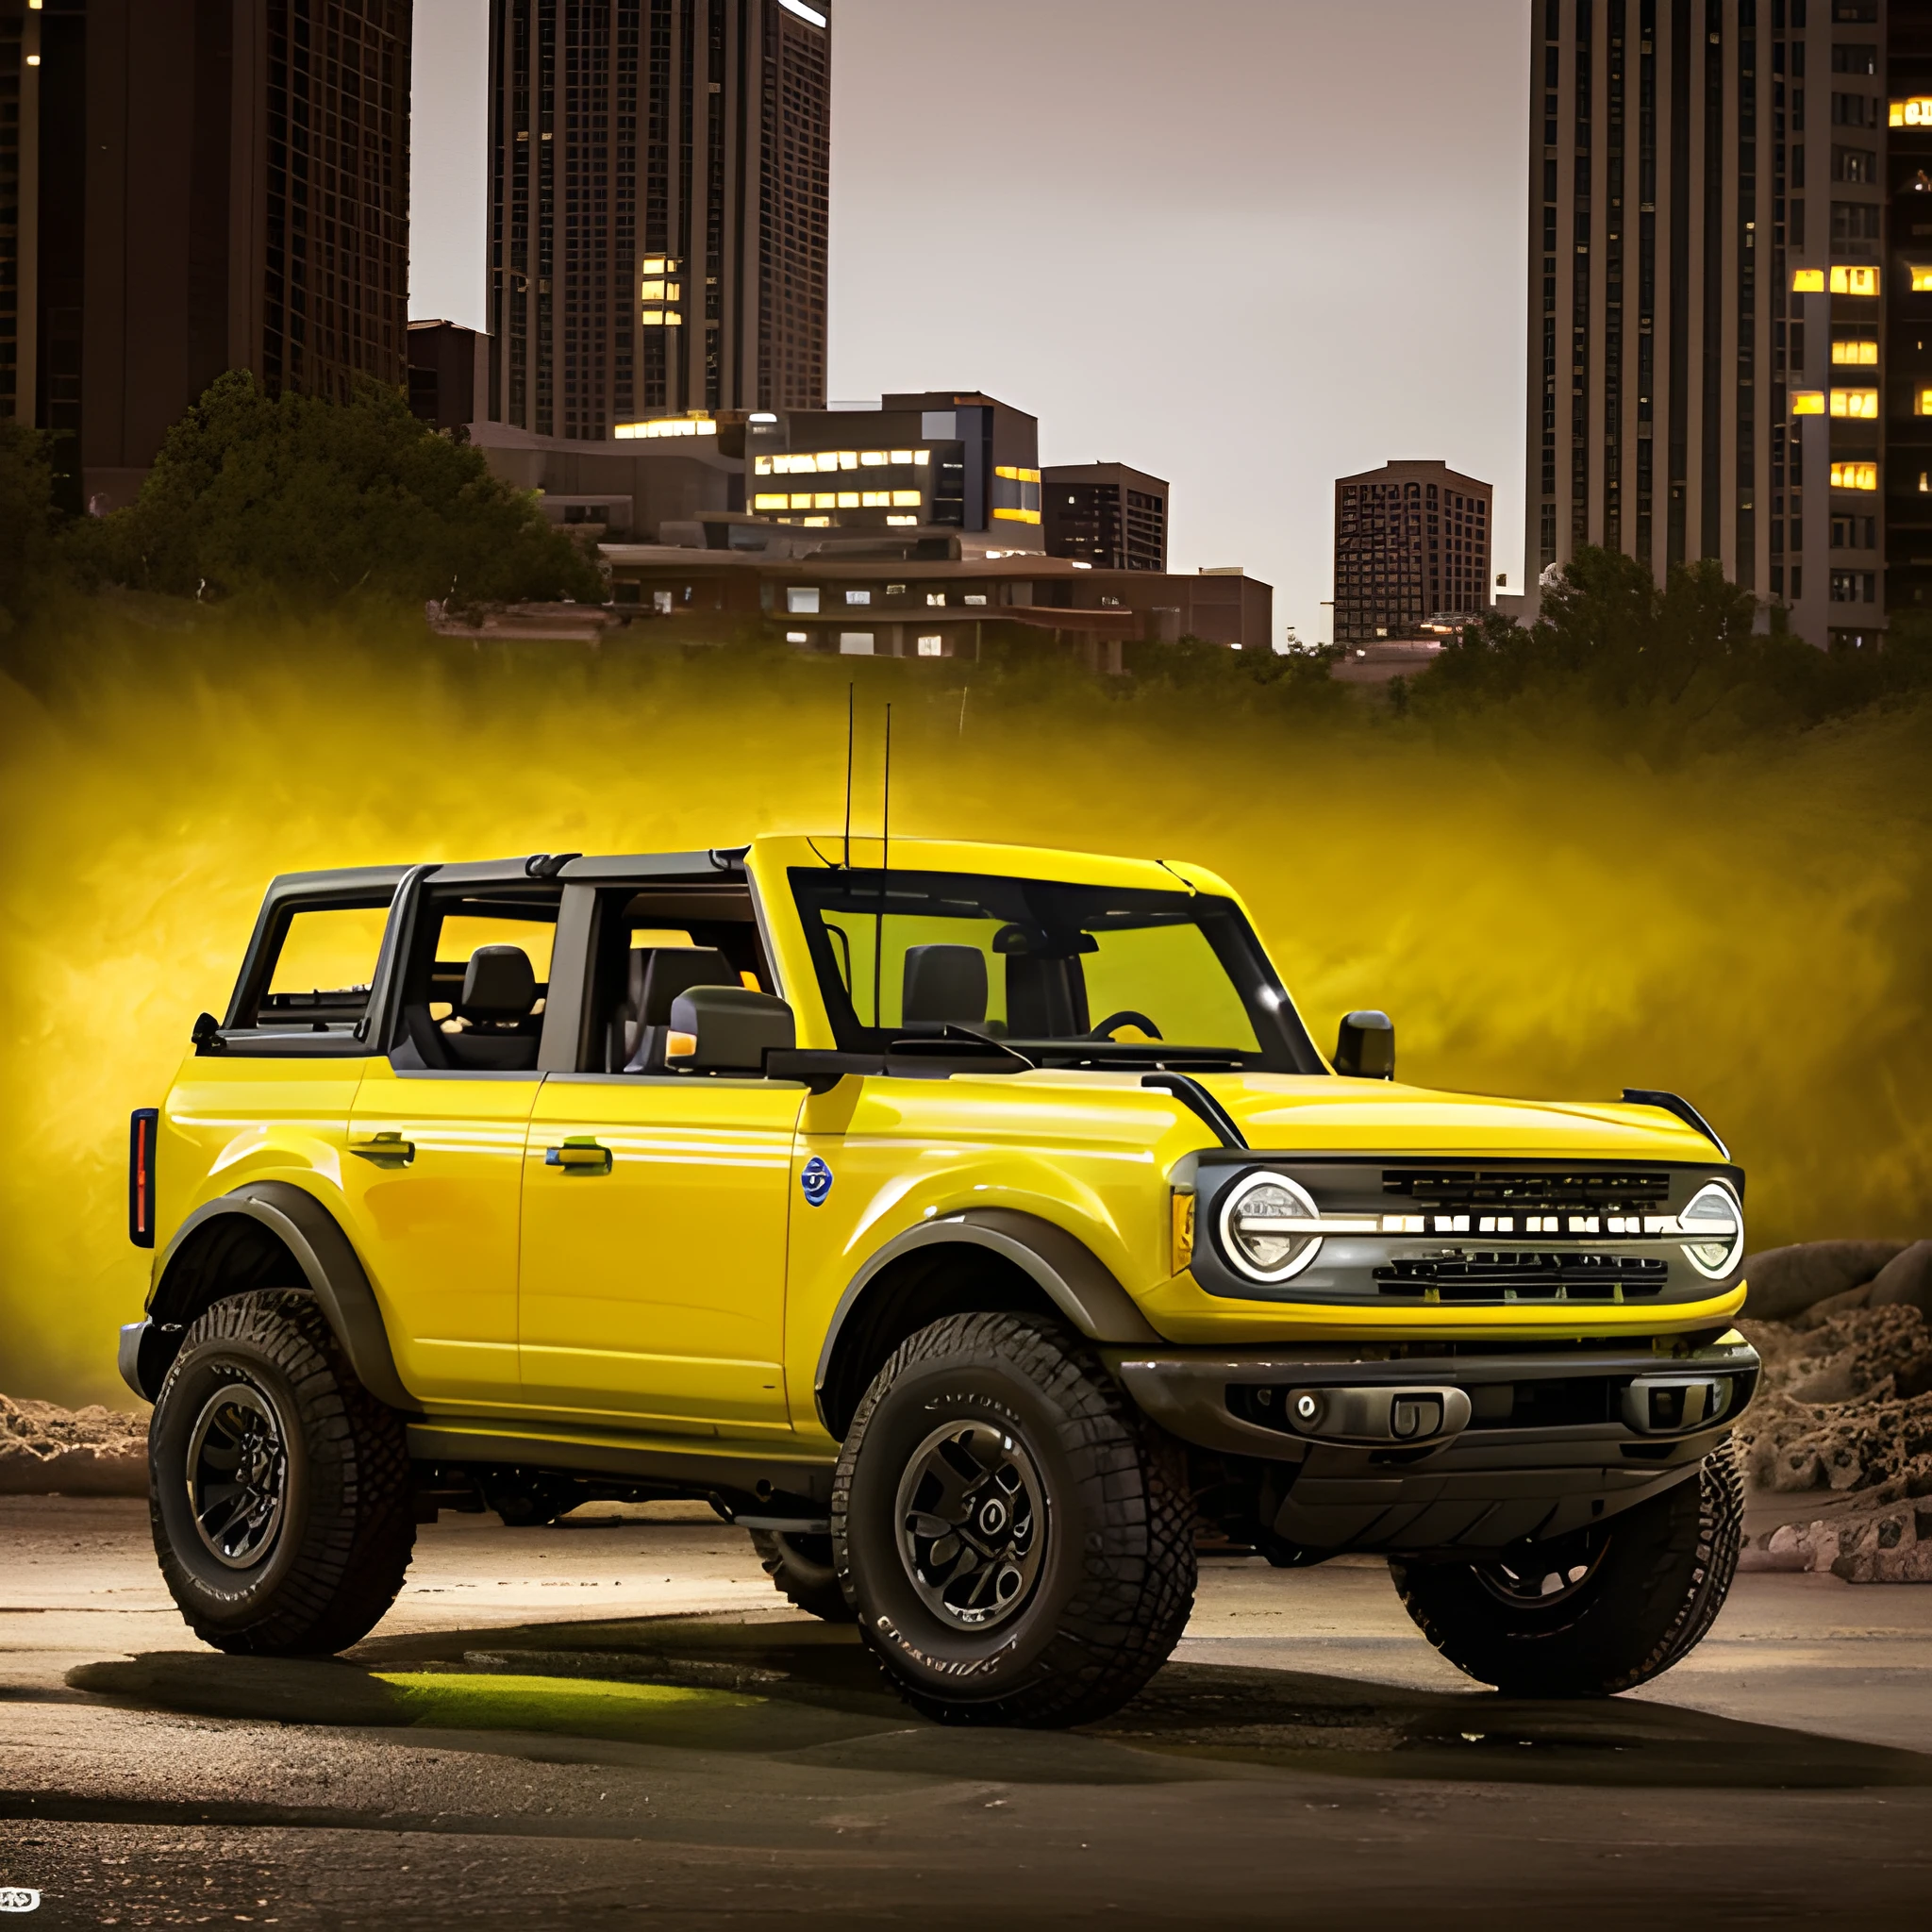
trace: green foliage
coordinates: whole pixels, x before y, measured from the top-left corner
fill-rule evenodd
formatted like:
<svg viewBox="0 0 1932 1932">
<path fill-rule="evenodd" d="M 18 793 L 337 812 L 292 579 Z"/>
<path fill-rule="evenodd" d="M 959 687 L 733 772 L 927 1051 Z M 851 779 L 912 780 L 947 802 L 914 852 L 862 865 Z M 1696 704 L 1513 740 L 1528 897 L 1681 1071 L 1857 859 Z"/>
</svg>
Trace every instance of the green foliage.
<svg viewBox="0 0 1932 1932">
<path fill-rule="evenodd" d="M 1905 615 L 1895 619 L 1886 650 L 1866 655 L 1824 654 L 1775 624 L 1768 633 L 1754 629 L 1759 608 L 1754 597 L 1727 580 L 1712 558 L 1674 567 L 1660 589 L 1643 565 L 1620 553 L 1586 546 L 1543 598 L 1541 616 L 1527 629 L 1496 613 L 1466 628 L 1407 690 L 1404 701 L 1416 714 L 1440 718 L 1493 706 L 1582 701 L 1603 716 L 1646 711 L 1662 726 L 1674 722 L 1700 731 L 1799 728 L 1932 686 L 1932 621 Z"/>
<path fill-rule="evenodd" d="M 353 599 L 448 599 L 460 605 L 530 599 L 602 600 L 602 577 L 577 546 L 541 517 L 530 496 L 491 475 L 480 452 L 440 436 L 411 415 L 399 392 L 370 382 L 347 404 L 290 392 L 271 396 L 247 371 L 221 376 L 171 431 L 134 506 L 73 530 L 72 547 L 92 578 L 189 596 L 233 595 L 298 607 L 326 607 Z"/>
<path fill-rule="evenodd" d="M 54 535 L 53 480 L 43 433 L 9 418 L 0 420 L 0 633 L 12 628 L 41 606 L 59 577 Z"/>
</svg>

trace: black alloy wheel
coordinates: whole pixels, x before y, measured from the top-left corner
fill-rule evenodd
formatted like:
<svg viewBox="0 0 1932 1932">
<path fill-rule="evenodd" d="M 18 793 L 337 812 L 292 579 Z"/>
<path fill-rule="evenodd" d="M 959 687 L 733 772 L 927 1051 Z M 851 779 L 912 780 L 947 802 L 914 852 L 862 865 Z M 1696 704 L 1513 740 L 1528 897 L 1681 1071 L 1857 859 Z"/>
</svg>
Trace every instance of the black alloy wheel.
<svg viewBox="0 0 1932 1932">
<path fill-rule="evenodd" d="M 253 1568 L 270 1555 L 283 1520 L 289 1483 L 286 1428 L 270 1394 L 247 1381 L 235 1381 L 209 1396 L 192 1430 L 186 1457 L 190 1509 L 203 1544 L 224 1566 L 240 1572 Z"/>
<path fill-rule="evenodd" d="M 974 1312 L 942 1319 L 908 1338 L 876 1374 L 848 1430 L 833 1482 L 831 1540 L 841 1585 L 867 1644 L 902 1695 L 919 1712 L 942 1723 L 1050 1726 L 1093 1722 L 1126 1704 L 1164 1662 L 1187 1624 L 1195 1578 L 1194 1514 L 1182 1448 L 1133 1407 L 1081 1338 L 1046 1316 Z"/>
</svg>

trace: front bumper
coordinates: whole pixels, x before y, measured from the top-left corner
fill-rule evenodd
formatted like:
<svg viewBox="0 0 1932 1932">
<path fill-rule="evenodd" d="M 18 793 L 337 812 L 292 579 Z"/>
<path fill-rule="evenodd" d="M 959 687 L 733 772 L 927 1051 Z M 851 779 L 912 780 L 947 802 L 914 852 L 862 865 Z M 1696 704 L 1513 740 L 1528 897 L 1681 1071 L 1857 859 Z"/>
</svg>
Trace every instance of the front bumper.
<svg viewBox="0 0 1932 1932">
<path fill-rule="evenodd" d="M 1259 1462 L 1262 1527 L 1307 1552 L 1498 1550 L 1525 1540 L 1547 1540 L 1607 1519 L 1685 1478 L 1732 1427 L 1755 1393 L 1760 1359 L 1734 1331 L 1706 1346 L 1586 1346 L 1427 1352 L 1342 1347 L 1243 1351 L 1107 1351 L 1108 1366 L 1141 1408 L 1174 1436 L 1224 1456 Z"/>
</svg>

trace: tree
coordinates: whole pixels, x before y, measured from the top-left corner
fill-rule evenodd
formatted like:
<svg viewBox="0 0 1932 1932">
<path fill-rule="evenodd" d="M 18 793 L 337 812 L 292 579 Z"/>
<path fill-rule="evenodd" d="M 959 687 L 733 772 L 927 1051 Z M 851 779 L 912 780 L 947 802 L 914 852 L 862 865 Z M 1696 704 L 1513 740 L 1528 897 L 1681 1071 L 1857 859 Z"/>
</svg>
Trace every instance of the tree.
<svg viewBox="0 0 1932 1932">
<path fill-rule="evenodd" d="M 52 475 L 43 433 L 13 419 L 0 419 L 0 633 L 8 630 L 31 614 L 59 579 L 60 572 L 54 534 L 55 516 Z"/>
<path fill-rule="evenodd" d="M 170 432 L 134 506 L 75 530 L 75 547 L 96 576 L 185 595 L 250 593 L 314 607 L 360 596 L 475 603 L 564 597 L 601 602 L 602 577 L 576 544 L 543 519 L 532 497 L 491 475 L 480 452 L 440 436 L 410 414 L 399 391 L 368 382 L 346 404 L 291 392 L 270 395 L 247 371 L 221 376 Z"/>
</svg>

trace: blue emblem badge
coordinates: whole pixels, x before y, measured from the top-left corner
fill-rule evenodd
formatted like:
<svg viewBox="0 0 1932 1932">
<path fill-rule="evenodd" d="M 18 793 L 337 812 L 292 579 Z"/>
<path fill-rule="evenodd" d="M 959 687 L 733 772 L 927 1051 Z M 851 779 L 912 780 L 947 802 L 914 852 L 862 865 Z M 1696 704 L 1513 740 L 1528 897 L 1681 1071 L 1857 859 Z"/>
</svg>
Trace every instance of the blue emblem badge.
<svg viewBox="0 0 1932 1932">
<path fill-rule="evenodd" d="M 801 1172 L 800 1184 L 808 1204 L 815 1208 L 824 1204 L 831 1190 L 833 1181 L 832 1172 L 823 1159 L 814 1155 L 806 1164 Z"/>
</svg>

